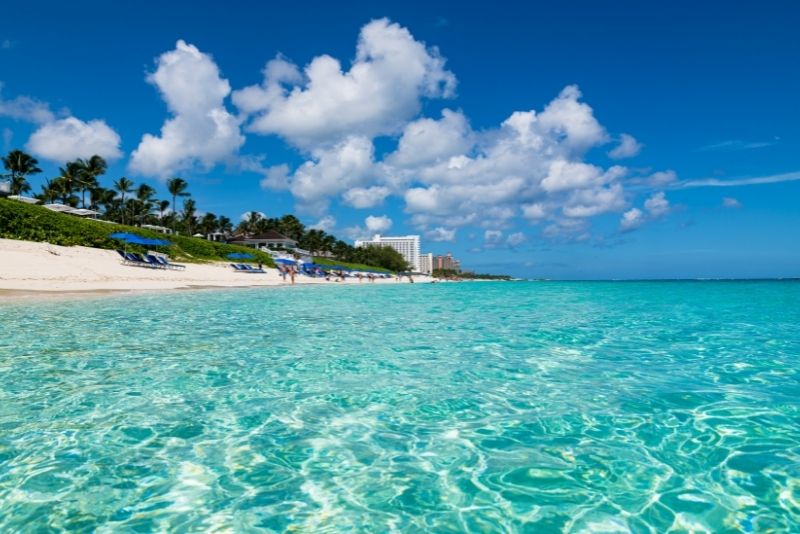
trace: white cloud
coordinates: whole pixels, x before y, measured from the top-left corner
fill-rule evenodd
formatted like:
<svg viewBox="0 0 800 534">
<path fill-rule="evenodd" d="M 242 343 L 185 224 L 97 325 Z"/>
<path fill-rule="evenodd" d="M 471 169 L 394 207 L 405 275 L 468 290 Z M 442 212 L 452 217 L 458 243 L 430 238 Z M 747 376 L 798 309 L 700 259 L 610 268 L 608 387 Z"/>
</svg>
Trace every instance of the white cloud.
<svg viewBox="0 0 800 534">
<path fill-rule="evenodd" d="M 15 120 L 19 120 L 36 124 L 43 124 L 55 121 L 56 116 L 50 109 L 48 104 L 28 96 L 19 96 L 9 100 L 3 100 L 2 96 L 2 92 L 4 84 L 0 81 L 0 117 L 8 117 Z"/>
<path fill-rule="evenodd" d="M 539 122 L 546 132 L 564 137 L 563 141 L 566 146 L 581 152 L 589 148 L 607 142 L 607 135 L 605 130 L 594 117 L 592 108 L 585 103 L 579 101 L 582 94 L 576 85 L 570 85 L 565 88 L 556 99 L 551 102 L 538 117 Z"/>
<path fill-rule="evenodd" d="M 389 188 L 382 186 L 371 186 L 373 187 L 363 188 L 359 187 L 348 190 L 342 196 L 344 202 L 352 207 L 362 209 L 374 207 L 381 204 L 390 192 Z"/>
<path fill-rule="evenodd" d="M 494 245 L 500 242 L 502 239 L 503 232 L 499 230 L 486 230 L 484 233 L 484 240 L 486 244 L 490 245 Z"/>
<path fill-rule="evenodd" d="M 624 213 L 620 221 L 620 229 L 624 232 L 633 230 L 641 226 L 644 222 L 645 218 L 643 212 L 637 208 L 632 208 Z"/>
<path fill-rule="evenodd" d="M 298 146 L 312 148 L 320 144 L 335 143 L 347 136 L 361 136 L 368 137 L 399 132 L 407 121 L 419 112 L 422 98 L 450 97 L 454 93 L 456 77 L 444 67 L 445 61 L 435 48 L 429 48 L 415 39 L 407 29 L 385 18 L 367 23 L 360 31 L 355 58 L 348 71 L 343 71 L 341 63 L 330 55 L 317 56 L 305 67 L 301 81 L 298 68 L 279 57 L 266 65 L 264 82 L 259 86 L 251 86 L 235 93 L 233 99 L 239 110 L 252 117 L 248 129 L 261 134 L 278 134 Z"/>
<path fill-rule="evenodd" d="M 313 153 L 313 159 L 302 164 L 291 177 L 290 189 L 304 211 L 319 214 L 327 208 L 328 199 L 344 192 L 364 185 L 373 171 L 373 146 L 371 140 L 361 137 L 349 137 L 333 147 L 316 149 Z"/>
<path fill-rule="evenodd" d="M 777 183 L 800 180 L 800 171 L 772 175 L 729 179 L 725 180 L 714 178 L 699 179 L 686 181 L 677 186 L 681 188 L 702 187 L 730 187 L 752 185 L 757 185 Z"/>
<path fill-rule="evenodd" d="M 172 116 L 162 125 L 160 137 L 145 133 L 138 147 L 132 154 L 130 165 L 132 171 L 144 175 L 164 178 L 181 170 L 186 170 L 198 166 L 207 169 L 233 156 L 243 144 L 245 140 L 240 132 L 239 121 L 225 109 L 224 101 L 230 92 L 230 86 L 227 80 L 221 78 L 219 69 L 211 57 L 201 52 L 194 46 L 179 39 L 175 49 L 164 53 L 158 58 L 156 71 L 148 75 L 147 80 L 158 88 Z"/>
<path fill-rule="evenodd" d="M 664 192 L 658 192 L 653 194 L 645 201 L 644 206 L 650 213 L 652 217 L 657 218 L 667 214 L 670 210 L 670 205 L 668 200 L 667 200 Z"/>
<path fill-rule="evenodd" d="M 723 207 L 728 208 L 734 208 L 732 209 L 741 208 L 742 204 L 735 198 L 729 197 L 724 197 L 722 201 L 722 203 Z"/>
<path fill-rule="evenodd" d="M 545 206 L 541 203 L 534 203 L 530 204 L 522 204 L 522 213 L 525 218 L 533 221 L 540 220 L 546 218 L 548 214 Z"/>
<path fill-rule="evenodd" d="M 392 166 L 403 167 L 414 167 L 434 163 L 464 154 L 471 146 L 471 131 L 466 118 L 462 113 L 444 109 L 440 120 L 425 118 L 419 119 L 406 125 L 400 138 L 397 149 L 387 160 Z"/>
<path fill-rule="evenodd" d="M 646 183 L 654 187 L 661 187 L 672 184 L 677 181 L 677 174 L 672 170 L 665 171 L 656 172 L 652 174 L 645 179 Z"/>
<path fill-rule="evenodd" d="M 287 164 L 282 164 L 266 168 L 263 173 L 265 177 L 260 180 L 260 186 L 264 189 L 279 190 L 288 190 L 290 186 L 289 167 Z"/>
<path fill-rule="evenodd" d="M 516 232 L 511 234 L 507 237 L 506 242 L 509 246 L 514 247 L 519 245 L 526 241 L 527 238 L 523 232 Z"/>
<path fill-rule="evenodd" d="M 607 154 L 614 159 L 619 159 L 630 158 L 638 155 L 643 147 L 643 145 L 636 140 L 633 136 L 624 133 L 620 135 L 619 144 Z"/>
<path fill-rule="evenodd" d="M 323 217 L 314 224 L 309 227 L 311 229 L 315 229 L 330 233 L 335 229 L 337 220 L 331 215 L 328 215 Z"/>
<path fill-rule="evenodd" d="M 102 120 L 93 120 L 86 122 L 74 117 L 67 118 L 45 123 L 34 132 L 29 139 L 26 148 L 39 157 L 58 163 L 62 163 L 77 158 L 87 158 L 94 155 L 98 155 L 110 161 L 118 159 L 122 156 L 119 146 L 121 141 L 120 136 Z"/>
<path fill-rule="evenodd" d="M 242 213 L 240 216 L 240 220 L 245 221 L 249 221 L 253 213 L 253 211 L 249 211 Z M 267 218 L 266 214 L 263 212 L 258 211 L 254 212 L 256 213 L 262 218 Z"/>
<path fill-rule="evenodd" d="M 121 137 L 102 120 L 91 120 L 87 122 L 70 115 L 66 109 L 59 112 L 60 119 L 51 110 L 49 104 L 28 96 L 19 96 L 9 100 L 3 100 L 0 94 L 0 117 L 6 117 L 38 125 L 26 144 L 26 148 L 37 156 L 58 163 L 77 158 L 84 158 L 99 155 L 110 161 L 118 159 L 123 155 L 120 149 Z M 4 143 L 10 143 L 10 134 L 4 133 Z M 0 92 L 4 86 L 0 81 Z"/>
<path fill-rule="evenodd" d="M 365 220 L 365 224 L 368 231 L 372 233 L 379 234 L 384 232 L 388 230 L 392 227 L 392 221 L 389 217 L 385 216 L 368 216 Z"/>
<path fill-rule="evenodd" d="M 454 241 L 456 234 L 456 230 L 442 227 L 438 227 L 426 233 L 426 237 L 431 240 L 437 242 Z"/>
</svg>

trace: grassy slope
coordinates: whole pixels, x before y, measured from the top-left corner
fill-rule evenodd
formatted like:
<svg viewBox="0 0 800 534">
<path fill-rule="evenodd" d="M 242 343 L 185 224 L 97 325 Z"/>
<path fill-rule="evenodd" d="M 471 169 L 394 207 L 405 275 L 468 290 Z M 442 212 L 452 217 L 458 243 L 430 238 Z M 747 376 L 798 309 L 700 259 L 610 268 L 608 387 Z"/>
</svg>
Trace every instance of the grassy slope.
<svg viewBox="0 0 800 534">
<path fill-rule="evenodd" d="M 377 272 L 390 273 L 391 271 L 385 268 L 366 265 L 362 264 L 342 262 L 328 258 L 314 257 L 314 262 L 321 265 L 329 265 L 340 266 L 355 270 L 370 271 Z"/>
<path fill-rule="evenodd" d="M 269 266 L 274 266 L 271 257 L 267 254 L 245 247 L 211 242 L 204 239 L 174 235 L 166 236 L 157 232 L 129 226 L 94 221 L 52 211 L 42 207 L 0 198 L 0 238 L 34 241 L 66 246 L 84 246 L 105 249 L 121 248 L 121 242 L 108 238 L 109 234 L 122 231 L 135 233 L 144 237 L 168 240 L 173 244 L 167 247 L 155 247 L 158 251 L 167 253 L 171 258 L 195 262 L 227 260 L 224 255 L 235 252 L 246 252 L 256 256 L 255 260 Z M 126 249 L 141 252 L 146 248 L 128 245 Z"/>
</svg>

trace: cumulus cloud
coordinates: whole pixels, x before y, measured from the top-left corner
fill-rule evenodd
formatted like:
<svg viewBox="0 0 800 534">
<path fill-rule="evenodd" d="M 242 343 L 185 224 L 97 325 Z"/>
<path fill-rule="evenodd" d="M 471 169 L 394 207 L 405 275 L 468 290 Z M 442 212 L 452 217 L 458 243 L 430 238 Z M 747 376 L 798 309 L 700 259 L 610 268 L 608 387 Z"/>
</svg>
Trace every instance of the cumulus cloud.
<svg viewBox="0 0 800 534">
<path fill-rule="evenodd" d="M 2 96 L 2 92 L 4 84 L 0 81 L 0 117 L 7 117 L 15 120 L 19 120 L 36 124 L 43 124 L 52 122 L 57 118 L 51 110 L 48 104 L 34 98 L 27 96 L 18 96 L 10 100 L 4 100 Z"/>
<path fill-rule="evenodd" d="M 735 198 L 731 197 L 724 197 L 722 201 L 723 207 L 728 208 L 734 209 L 741 208 L 742 204 Z"/>
<path fill-rule="evenodd" d="M 110 161 L 118 159 L 123 155 L 120 149 L 121 137 L 103 120 L 84 121 L 70 115 L 67 109 L 56 114 L 51 110 L 49 104 L 32 97 L 23 95 L 5 101 L 0 94 L 0 116 L 31 123 L 38 126 L 27 142 L 26 149 L 41 158 L 60 163 L 77 158 L 84 158 L 99 155 Z M 10 141 L 10 134 L 4 134 L 4 140 Z M 0 92 L 4 87 L 0 81 Z"/>
<path fill-rule="evenodd" d="M 243 221 L 249 221 L 253 215 L 253 211 L 249 211 L 242 213 L 240 216 L 240 220 Z M 267 218 L 266 214 L 264 212 L 256 211 L 255 213 L 262 218 Z"/>
<path fill-rule="evenodd" d="M 308 157 L 293 172 L 282 166 L 261 182 L 266 187 L 288 187 L 300 211 L 323 216 L 334 199 L 361 210 L 381 205 L 390 194 L 403 199 L 410 224 L 431 238 L 451 240 L 457 228 L 474 225 L 492 231 L 511 230 L 518 216 L 543 226 L 543 236 L 574 239 L 588 237 L 589 218 L 608 213 L 620 213 L 629 208 L 625 183 L 668 182 L 677 179 L 671 170 L 645 177 L 628 178 L 628 169 L 618 165 L 604 167 L 586 162 L 587 153 L 612 141 L 576 85 L 568 85 L 540 110 L 532 109 L 513 112 L 499 125 L 478 131 L 472 129 L 466 115 L 461 110 L 443 109 L 438 117 L 418 117 L 424 99 L 452 97 L 456 82 L 438 51 L 416 40 L 408 30 L 383 18 L 366 24 L 359 34 L 356 57 L 347 69 L 331 56 L 319 55 L 302 69 L 281 55 L 266 63 L 262 83 L 233 92 L 233 100 L 251 132 L 280 135 Z M 614 158 L 632 157 L 642 146 L 631 134 L 621 134 L 611 153 Z M 375 139 L 379 136 L 395 136 L 397 146 L 376 156 Z"/>
<path fill-rule="evenodd" d="M 609 157 L 616 159 L 621 159 L 630 158 L 638 155 L 643 147 L 633 136 L 624 133 L 620 135 L 619 144 L 608 153 Z"/>
<path fill-rule="evenodd" d="M 29 139 L 26 146 L 28 150 L 40 157 L 59 163 L 78 158 L 87 158 L 94 155 L 98 155 L 110 161 L 118 159 L 123 155 L 119 148 L 121 140 L 119 135 L 102 120 L 93 120 L 86 122 L 74 117 L 67 118 L 45 123 L 34 132 Z"/>
<path fill-rule="evenodd" d="M 364 185 L 373 171 L 373 162 L 374 146 L 368 138 L 354 136 L 345 139 L 333 147 L 314 150 L 312 154 L 313 159 L 304 163 L 296 170 L 291 178 L 290 189 L 304 211 L 311 213 L 320 213 L 326 209 L 330 198 L 344 192 Z"/>
<path fill-rule="evenodd" d="M 456 230 L 442 227 L 436 227 L 426 233 L 426 237 L 431 240 L 437 242 L 454 241 L 456 236 Z"/>
<path fill-rule="evenodd" d="M 179 171 L 199 167 L 207 169 L 233 156 L 243 144 L 245 140 L 241 133 L 238 119 L 226 110 L 224 101 L 231 91 L 228 81 L 222 78 L 218 67 L 210 56 L 202 52 L 196 47 L 179 39 L 174 50 L 166 52 L 157 59 L 155 72 L 149 74 L 146 79 L 158 89 L 172 116 L 162 126 L 160 136 L 145 133 L 138 147 L 132 154 L 130 165 L 131 171 L 144 175 L 164 178 Z"/>
<path fill-rule="evenodd" d="M 283 190 L 288 190 L 290 182 L 290 170 L 288 164 L 281 164 L 264 169 L 263 172 L 264 177 L 260 181 L 260 186 L 264 189 L 269 189 L 278 191 Z"/>
<path fill-rule="evenodd" d="M 384 186 L 374 186 L 366 188 L 358 187 L 346 191 L 342 196 L 344 202 L 352 207 L 362 209 L 374 207 L 381 204 L 390 192 L 389 188 Z"/>
<path fill-rule="evenodd" d="M 644 210 L 637 208 L 632 208 L 624 213 L 620 222 L 620 231 L 627 232 L 637 229 L 647 222 L 656 220 L 664 216 L 670 212 L 672 208 L 664 192 L 656 192 L 649 196 L 644 203 Z"/>
<path fill-rule="evenodd" d="M 369 232 L 379 234 L 383 232 L 388 231 L 392 226 L 392 221 L 389 217 L 385 216 L 368 216 L 365 220 L 365 224 L 366 228 Z"/>
<path fill-rule="evenodd" d="M 494 245 L 500 242 L 502 238 L 503 232 L 499 230 L 486 230 L 484 233 L 484 240 L 487 245 Z"/>
<path fill-rule="evenodd" d="M 463 154 L 470 148 L 471 140 L 471 131 L 466 117 L 462 113 L 444 109 L 440 120 L 424 118 L 409 123 L 404 129 L 396 151 L 387 159 L 389 164 L 402 168 L 414 167 L 436 163 Z"/>
<path fill-rule="evenodd" d="M 620 221 L 620 229 L 624 232 L 631 231 L 639 227 L 644 223 L 645 219 L 644 213 L 639 208 L 632 208 L 624 213 Z"/>
<path fill-rule="evenodd" d="M 648 211 L 652 217 L 657 218 L 667 214 L 670 210 L 670 205 L 668 200 L 667 200 L 664 192 L 658 192 L 653 194 L 645 201 L 644 206 Z"/>
<path fill-rule="evenodd" d="M 340 61 L 328 55 L 317 56 L 301 71 L 280 56 L 266 65 L 263 83 L 234 93 L 233 101 L 242 112 L 251 118 L 247 129 L 262 134 L 278 134 L 297 146 L 312 148 L 320 144 L 335 143 L 347 136 L 371 137 L 399 132 L 406 122 L 419 112 L 422 98 L 451 97 L 456 87 L 456 77 L 445 68 L 445 61 L 436 49 L 416 40 L 407 29 L 386 19 L 378 19 L 367 24 L 360 30 L 355 59 L 348 70 L 343 70 Z"/>
<path fill-rule="evenodd" d="M 527 240 L 526 235 L 522 232 L 516 232 L 511 234 L 507 237 L 506 242 L 510 247 L 515 247 L 521 244 Z"/>
<path fill-rule="evenodd" d="M 337 220 L 331 215 L 327 215 L 318 220 L 318 221 L 309 227 L 311 229 L 315 229 L 330 233 L 335 229 Z"/>
</svg>

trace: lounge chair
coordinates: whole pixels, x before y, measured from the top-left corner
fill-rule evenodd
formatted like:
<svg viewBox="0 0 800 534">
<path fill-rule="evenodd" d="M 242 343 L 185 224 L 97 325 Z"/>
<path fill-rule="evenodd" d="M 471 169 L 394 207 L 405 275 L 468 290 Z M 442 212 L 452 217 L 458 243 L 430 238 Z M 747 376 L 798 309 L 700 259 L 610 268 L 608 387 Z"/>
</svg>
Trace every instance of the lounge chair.
<svg viewBox="0 0 800 534">
<path fill-rule="evenodd" d="M 260 269 L 244 264 L 230 264 L 237 272 L 252 273 L 265 273 L 264 269 Z"/>
<path fill-rule="evenodd" d="M 144 257 L 147 263 L 154 268 L 165 269 L 166 269 L 166 266 L 158 260 L 155 256 L 148 254 L 147 253 Z"/>
<path fill-rule="evenodd" d="M 172 263 L 166 258 L 162 256 L 154 256 L 157 261 L 166 268 L 170 269 L 179 270 L 183 270 L 187 267 L 185 265 Z"/>
</svg>

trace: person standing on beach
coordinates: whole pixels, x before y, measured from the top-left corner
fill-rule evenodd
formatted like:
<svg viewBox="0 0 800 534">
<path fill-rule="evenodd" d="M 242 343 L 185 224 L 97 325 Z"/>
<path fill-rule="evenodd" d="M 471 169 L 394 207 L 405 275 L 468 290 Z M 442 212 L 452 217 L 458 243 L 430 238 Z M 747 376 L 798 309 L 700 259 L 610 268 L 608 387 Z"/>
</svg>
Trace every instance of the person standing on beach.
<svg viewBox="0 0 800 534">
<path fill-rule="evenodd" d="M 290 266 L 289 269 L 289 275 L 291 280 L 291 284 L 294 285 L 295 283 L 296 269 L 294 266 Z"/>
</svg>

